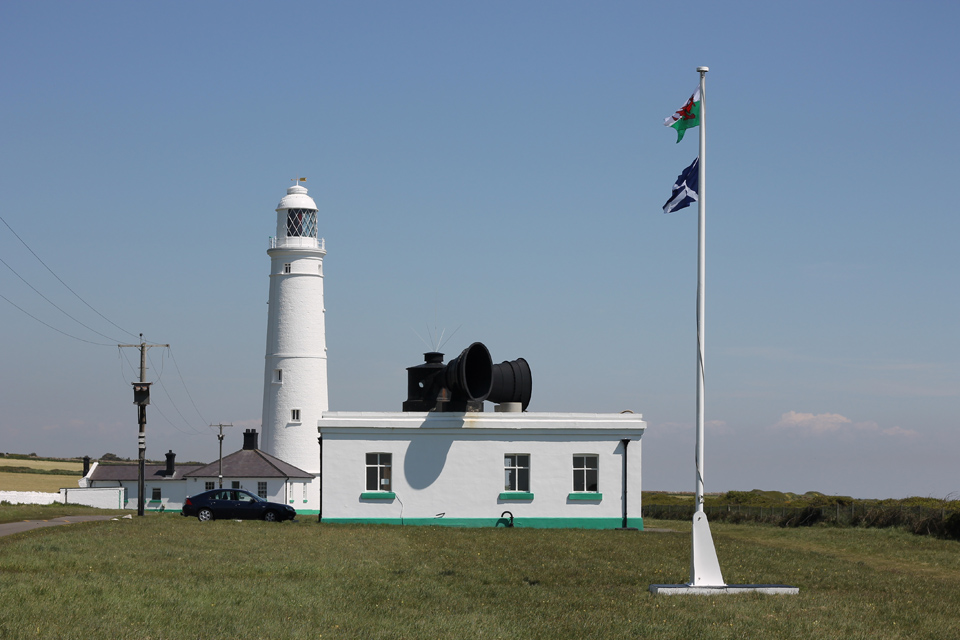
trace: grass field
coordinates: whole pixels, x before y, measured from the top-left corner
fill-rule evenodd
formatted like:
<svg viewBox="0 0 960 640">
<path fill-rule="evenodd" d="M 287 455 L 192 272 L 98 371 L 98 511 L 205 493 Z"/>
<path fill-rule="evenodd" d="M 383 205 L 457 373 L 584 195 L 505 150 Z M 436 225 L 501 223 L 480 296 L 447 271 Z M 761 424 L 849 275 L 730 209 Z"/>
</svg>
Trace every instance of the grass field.
<svg viewBox="0 0 960 640">
<path fill-rule="evenodd" d="M 56 492 L 63 487 L 73 488 L 78 486 L 79 476 L 51 475 L 45 475 L 29 473 L 12 473 L 0 471 L 0 491 L 25 491 Z"/>
<path fill-rule="evenodd" d="M 714 534 L 724 576 L 729 583 L 777 582 L 800 586 L 800 596 L 651 596 L 649 584 L 686 582 L 689 574 L 689 523 L 646 521 L 645 526 L 678 529 L 672 533 L 601 531 L 319 525 L 311 518 L 284 524 L 224 521 L 205 523 L 168 514 L 150 514 L 143 518 L 53 527 L 0 539 L 0 638 L 636 638 L 960 638 L 960 543 L 886 529 L 826 528 L 784 529 L 759 525 L 715 525 Z"/>
</svg>

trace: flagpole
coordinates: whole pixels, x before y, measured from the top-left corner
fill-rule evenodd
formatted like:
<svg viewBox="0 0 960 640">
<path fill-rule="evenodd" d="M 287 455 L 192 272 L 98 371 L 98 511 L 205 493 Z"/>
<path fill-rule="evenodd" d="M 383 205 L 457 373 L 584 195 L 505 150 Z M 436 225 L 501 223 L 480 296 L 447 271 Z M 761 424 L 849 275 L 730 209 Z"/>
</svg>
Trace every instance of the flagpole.
<svg viewBox="0 0 960 640">
<path fill-rule="evenodd" d="M 698 264 L 697 319 L 697 396 L 695 512 L 693 516 L 692 533 L 690 587 L 720 587 L 725 585 L 704 508 L 704 488 L 703 477 L 704 455 L 704 362 L 705 340 L 705 217 L 706 213 L 705 144 L 705 75 L 709 70 L 706 66 L 696 68 L 700 75 L 700 83 L 698 195 Z"/>
<path fill-rule="evenodd" d="M 696 68 L 700 75 L 699 150 L 698 201 L 698 277 L 697 300 L 697 350 L 696 451 L 696 466 L 695 511 L 703 511 L 704 499 L 703 467 L 704 463 L 704 365 L 705 333 L 705 217 L 706 213 L 705 146 L 705 76 L 709 69 L 705 66 Z"/>
<path fill-rule="evenodd" d="M 697 382 L 696 468 L 695 512 L 693 516 L 690 573 L 690 583 L 683 585 L 651 584 L 650 591 L 655 594 L 709 594 L 754 592 L 786 594 L 798 594 L 798 588 L 785 585 L 761 585 L 755 584 L 727 585 L 724 581 L 704 508 L 703 460 L 704 456 L 704 345 L 705 291 L 705 216 L 706 212 L 705 147 L 705 75 L 709 70 L 707 66 L 697 67 L 700 78 L 699 90 L 700 102 L 698 117 L 699 122 L 691 125 L 699 127 L 698 182 L 694 191 L 698 204 L 698 278 L 697 301 Z M 685 170 L 675 185 L 673 195 L 664 207 L 665 213 L 684 207 L 693 199 L 689 193 L 691 181 Z M 690 109 L 686 108 L 682 112 L 689 115 Z M 672 122 L 678 122 L 679 118 L 675 116 Z M 669 118 L 665 125 L 672 125 Z"/>
</svg>

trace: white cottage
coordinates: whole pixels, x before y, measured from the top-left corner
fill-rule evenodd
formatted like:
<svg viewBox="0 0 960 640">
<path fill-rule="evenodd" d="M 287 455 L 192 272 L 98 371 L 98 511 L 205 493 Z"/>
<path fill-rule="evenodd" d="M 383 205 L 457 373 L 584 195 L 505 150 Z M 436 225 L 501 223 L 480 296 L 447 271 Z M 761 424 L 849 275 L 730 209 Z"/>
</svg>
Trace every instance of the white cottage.
<svg viewBox="0 0 960 640">
<path fill-rule="evenodd" d="M 201 467 L 201 465 L 176 465 L 175 460 L 176 456 L 172 450 L 166 454 L 166 465 L 147 464 L 144 466 L 145 510 L 154 511 L 180 510 L 186 497 L 191 494 L 184 475 Z M 97 488 L 111 488 L 118 487 L 123 489 L 122 508 L 136 509 L 138 502 L 138 463 L 106 463 L 94 462 L 78 483 L 80 487 Z"/>
<path fill-rule="evenodd" d="M 306 502 L 306 487 L 314 480 L 315 476 L 258 449 L 258 433 L 251 428 L 244 432 L 243 448 L 217 461 L 184 474 L 188 487 L 188 496 L 220 487 L 221 479 L 224 488 L 244 489 L 268 501 L 291 505 L 299 512 Z"/>
<path fill-rule="evenodd" d="M 166 453 L 166 465 L 145 465 L 145 511 L 180 511 L 187 497 L 220 487 L 245 489 L 269 501 L 289 504 L 299 511 L 306 503 L 307 488 L 317 477 L 258 449 L 258 434 L 254 429 L 244 431 L 243 448 L 207 465 L 177 465 L 173 451 Z M 100 463 L 96 461 L 79 481 L 80 487 L 97 488 L 122 488 L 121 504 L 122 508 L 137 509 L 138 463 Z"/>
<path fill-rule="evenodd" d="M 585 527 L 590 528 L 642 527 L 640 439 L 646 426 L 640 415 L 628 412 L 603 414 L 535 413 L 526 411 L 532 391 L 530 368 L 523 359 L 493 365 L 486 347 L 476 342 L 445 366 L 440 353 L 425 353 L 426 363 L 408 369 L 408 397 L 401 412 L 337 412 L 328 410 L 323 284 L 324 240 L 318 237 L 317 206 L 298 180 L 276 207 L 276 236 L 271 237 L 267 253 L 271 259 L 262 424 L 264 451 L 311 474 L 297 512 L 319 514 L 322 521 L 477 526 Z M 497 407 L 495 413 L 484 413 L 484 405 Z"/>
</svg>

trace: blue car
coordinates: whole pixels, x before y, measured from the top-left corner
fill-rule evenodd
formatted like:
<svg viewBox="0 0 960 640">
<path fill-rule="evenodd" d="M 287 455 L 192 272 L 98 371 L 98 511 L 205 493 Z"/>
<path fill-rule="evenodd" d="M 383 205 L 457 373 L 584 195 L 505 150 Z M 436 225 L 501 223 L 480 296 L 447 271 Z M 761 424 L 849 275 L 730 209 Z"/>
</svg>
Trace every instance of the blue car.
<svg viewBox="0 0 960 640">
<path fill-rule="evenodd" d="M 214 489 L 187 498 L 181 512 L 182 516 L 196 516 L 201 522 L 216 519 L 261 519 L 267 521 L 293 520 L 296 515 L 296 510 L 287 505 L 269 502 L 247 491 L 238 489 Z"/>
</svg>

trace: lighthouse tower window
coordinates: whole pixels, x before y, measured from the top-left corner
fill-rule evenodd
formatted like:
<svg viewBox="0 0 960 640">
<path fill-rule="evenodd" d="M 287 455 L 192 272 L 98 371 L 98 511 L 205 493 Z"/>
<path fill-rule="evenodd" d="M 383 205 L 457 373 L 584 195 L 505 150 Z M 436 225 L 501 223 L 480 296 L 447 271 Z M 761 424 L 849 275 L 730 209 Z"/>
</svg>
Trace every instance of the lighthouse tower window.
<svg viewBox="0 0 960 640">
<path fill-rule="evenodd" d="M 291 412 L 291 421 L 297 423 L 301 421 L 300 409 L 292 409 Z"/>
<path fill-rule="evenodd" d="M 317 238 L 317 211 L 310 209 L 301 209 L 289 209 L 287 215 L 287 237 L 306 237 Z"/>
<path fill-rule="evenodd" d="M 292 263 L 285 263 L 283 269 L 283 273 L 286 274 L 290 274 L 292 271 Z"/>
</svg>

